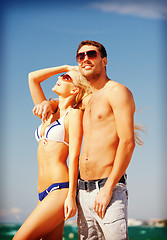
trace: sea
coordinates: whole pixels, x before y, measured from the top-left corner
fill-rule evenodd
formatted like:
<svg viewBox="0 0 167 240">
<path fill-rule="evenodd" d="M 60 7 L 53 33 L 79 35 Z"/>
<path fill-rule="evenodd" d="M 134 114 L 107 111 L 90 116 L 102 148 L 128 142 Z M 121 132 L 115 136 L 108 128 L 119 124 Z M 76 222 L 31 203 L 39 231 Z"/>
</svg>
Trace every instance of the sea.
<svg viewBox="0 0 167 240">
<path fill-rule="evenodd" d="M 129 230 L 129 239 L 132 240 L 167 240 L 167 227 L 162 227 L 144 226 L 130 226 L 128 230 Z M 0 240 L 11 240 L 19 228 L 21 226 L 18 224 L 2 224 L 1 222 L 0 227 Z M 76 225 L 65 224 L 64 231 L 63 240 L 78 240 L 78 230 Z M 111 240 L 114 240 L 112 237 L 111 238 Z"/>
</svg>

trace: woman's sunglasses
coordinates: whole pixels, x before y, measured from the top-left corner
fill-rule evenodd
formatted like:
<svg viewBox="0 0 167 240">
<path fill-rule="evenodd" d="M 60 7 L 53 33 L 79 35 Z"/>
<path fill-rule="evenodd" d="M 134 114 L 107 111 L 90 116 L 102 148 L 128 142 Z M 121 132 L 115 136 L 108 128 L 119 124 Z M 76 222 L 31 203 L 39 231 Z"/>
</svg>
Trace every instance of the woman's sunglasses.
<svg viewBox="0 0 167 240">
<path fill-rule="evenodd" d="M 63 81 L 68 82 L 73 82 L 72 78 L 67 74 L 64 74 L 59 77 L 61 77 Z"/>
<path fill-rule="evenodd" d="M 87 55 L 89 59 L 93 59 L 97 58 L 97 57 L 99 53 L 98 51 L 94 50 L 89 50 L 91 51 L 87 51 L 79 53 L 76 55 L 76 61 L 78 62 L 82 62 L 84 59 L 86 55 Z"/>
</svg>

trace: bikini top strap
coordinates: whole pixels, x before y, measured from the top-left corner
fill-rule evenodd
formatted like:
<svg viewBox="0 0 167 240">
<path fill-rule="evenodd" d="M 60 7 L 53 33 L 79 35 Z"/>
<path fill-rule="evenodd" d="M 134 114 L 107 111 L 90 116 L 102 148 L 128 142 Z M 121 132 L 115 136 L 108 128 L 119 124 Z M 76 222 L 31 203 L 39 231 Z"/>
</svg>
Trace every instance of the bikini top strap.
<svg viewBox="0 0 167 240">
<path fill-rule="evenodd" d="M 74 108 L 69 108 L 62 117 L 63 119 L 69 112 L 70 111 Z"/>
</svg>

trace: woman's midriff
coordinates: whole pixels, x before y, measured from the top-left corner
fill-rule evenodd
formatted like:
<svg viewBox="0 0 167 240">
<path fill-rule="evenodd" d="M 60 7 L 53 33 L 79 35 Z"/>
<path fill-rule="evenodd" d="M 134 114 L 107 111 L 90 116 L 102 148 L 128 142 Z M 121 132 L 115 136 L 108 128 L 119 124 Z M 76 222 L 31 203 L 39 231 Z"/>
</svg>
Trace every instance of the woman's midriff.
<svg viewBox="0 0 167 240">
<path fill-rule="evenodd" d="M 48 187 L 54 183 L 63 182 L 67 182 L 69 178 L 68 171 L 67 163 L 68 151 L 68 146 L 63 143 L 49 141 L 44 145 L 42 141 L 40 141 L 39 144 L 37 157 L 38 159 L 39 170 L 38 181 L 38 192 L 41 192 L 48 188 Z"/>
</svg>

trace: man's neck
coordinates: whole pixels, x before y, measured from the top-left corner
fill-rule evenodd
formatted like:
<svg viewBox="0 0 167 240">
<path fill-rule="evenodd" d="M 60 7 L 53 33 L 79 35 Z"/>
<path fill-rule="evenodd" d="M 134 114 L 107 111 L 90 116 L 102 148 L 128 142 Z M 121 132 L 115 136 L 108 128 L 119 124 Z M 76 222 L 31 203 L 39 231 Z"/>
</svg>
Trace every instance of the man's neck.
<svg viewBox="0 0 167 240">
<path fill-rule="evenodd" d="M 105 77 L 101 76 L 97 78 L 95 78 L 89 79 L 90 85 L 91 85 L 92 93 L 95 93 L 100 90 L 104 88 L 107 82 L 110 80 L 107 76 L 108 75 L 103 76 Z"/>
</svg>

